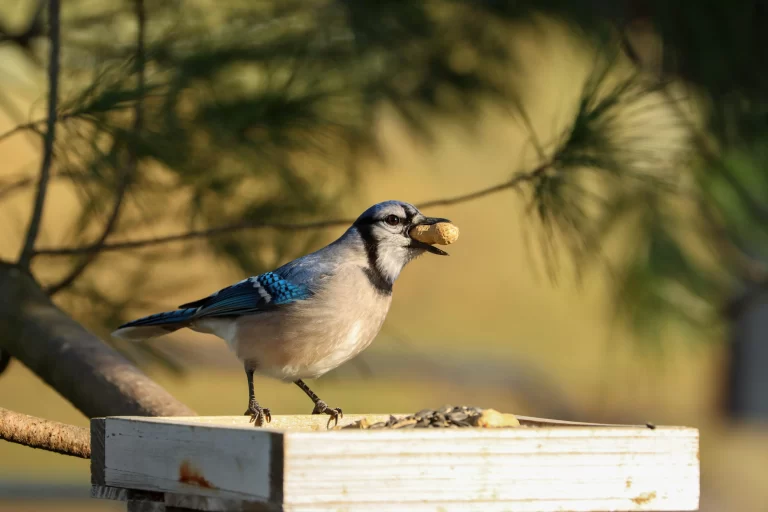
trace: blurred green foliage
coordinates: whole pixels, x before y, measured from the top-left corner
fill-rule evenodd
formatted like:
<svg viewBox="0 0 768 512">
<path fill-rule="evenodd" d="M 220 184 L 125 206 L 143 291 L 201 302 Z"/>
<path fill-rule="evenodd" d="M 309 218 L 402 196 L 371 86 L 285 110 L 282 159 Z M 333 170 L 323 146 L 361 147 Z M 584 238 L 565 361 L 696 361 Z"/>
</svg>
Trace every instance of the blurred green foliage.
<svg viewBox="0 0 768 512">
<path fill-rule="evenodd" d="M 358 183 L 357 160 L 376 153 L 375 120 L 381 106 L 393 107 L 415 136 L 429 142 L 432 126 L 443 116 L 455 116 L 470 127 L 481 106 L 490 100 L 509 107 L 525 120 L 525 100 L 510 77 L 517 63 L 512 49 L 516 27 L 536 25 L 542 18 L 563 20 L 595 55 L 594 72 L 587 78 L 567 129 L 554 140 L 536 144 L 542 170 L 522 185 L 551 275 L 565 254 L 579 273 L 598 264 L 615 278 L 615 313 L 642 334 L 654 334 L 671 317 L 699 327 L 709 326 L 744 280 L 761 280 L 768 227 L 768 181 L 764 167 L 768 131 L 767 10 L 761 2 L 559 1 L 454 0 L 361 2 L 352 0 L 208 1 L 146 2 L 145 53 L 136 58 L 137 21 L 132 0 L 109 3 L 75 0 L 64 4 L 63 35 L 65 95 L 60 105 L 63 133 L 58 142 L 59 174 L 71 180 L 83 204 L 82 215 L 69 234 L 71 245 L 83 245 L 108 214 L 122 171 L 131 157 L 140 162 L 126 192 L 141 214 L 121 217 L 115 236 L 169 218 L 186 218 L 190 229 L 239 222 L 297 221 L 335 217 Z M 219 257 L 247 273 L 260 273 L 315 246 L 318 233 L 309 231 L 253 230 L 205 240 Z M 663 64 L 660 74 L 635 67 L 626 56 L 637 58 L 624 36 L 626 26 L 645 20 L 663 41 Z M 90 306 L 111 326 L 120 322 L 126 303 L 116 303 L 86 273 L 65 294 Z M 603 252 L 612 237 L 633 234 L 621 255 Z M 135 132 L 130 121 L 138 101 L 145 115 L 141 131 Z M 188 199 L 170 206 L 165 199 L 169 187 Z M 134 293 L 152 284 L 139 276 L 132 285 Z M 658 145 L 659 131 L 670 131 L 665 144 Z M 692 104 L 699 117 L 685 115 Z M 143 87 L 137 87 L 139 73 L 146 77 Z"/>
</svg>

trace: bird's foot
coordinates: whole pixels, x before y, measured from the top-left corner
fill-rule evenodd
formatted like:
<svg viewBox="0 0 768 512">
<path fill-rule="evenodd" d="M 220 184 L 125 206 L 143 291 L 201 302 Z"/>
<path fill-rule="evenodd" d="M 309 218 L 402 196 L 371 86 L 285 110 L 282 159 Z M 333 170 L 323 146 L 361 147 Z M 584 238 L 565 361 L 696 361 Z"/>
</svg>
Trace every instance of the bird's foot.
<svg viewBox="0 0 768 512">
<path fill-rule="evenodd" d="M 343 413 L 341 408 L 332 408 L 328 407 L 326 403 L 322 400 L 318 400 L 315 405 L 312 414 L 326 414 L 330 416 L 328 422 L 327 427 L 330 428 L 330 424 L 333 419 L 334 423 L 335 421 L 334 426 L 338 425 L 339 418 L 343 418 Z"/>
<path fill-rule="evenodd" d="M 270 424 L 271 420 L 271 413 L 269 409 L 261 407 L 255 400 L 251 400 L 249 404 L 248 408 L 243 415 L 251 416 L 249 422 L 254 424 L 256 426 L 263 426 L 265 422 Z"/>
</svg>

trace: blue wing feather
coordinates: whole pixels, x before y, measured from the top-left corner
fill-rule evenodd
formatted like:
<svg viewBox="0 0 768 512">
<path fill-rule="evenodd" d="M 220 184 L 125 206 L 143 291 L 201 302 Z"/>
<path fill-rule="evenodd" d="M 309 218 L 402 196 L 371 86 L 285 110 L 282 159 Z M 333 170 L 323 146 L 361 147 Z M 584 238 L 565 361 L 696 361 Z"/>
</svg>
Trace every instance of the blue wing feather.
<svg viewBox="0 0 768 512">
<path fill-rule="evenodd" d="M 271 302 L 275 304 L 282 304 L 289 303 L 307 298 L 309 290 L 306 286 L 300 286 L 293 283 L 286 279 L 282 278 L 274 272 L 268 272 L 256 278 L 259 283 L 272 298 Z"/>
<path fill-rule="evenodd" d="M 347 256 L 347 252 L 360 241 L 358 232 L 351 228 L 339 240 L 319 250 L 287 263 L 273 271 L 249 278 L 201 299 L 181 305 L 178 310 L 160 313 L 132 321 L 120 327 L 167 326 L 180 328 L 202 317 L 229 317 L 257 313 L 272 310 L 294 302 L 310 298 L 326 279 L 336 271 L 339 261 L 343 261 Z"/>
<path fill-rule="evenodd" d="M 309 298 L 312 294 L 310 289 L 306 286 L 297 284 L 286 279 L 274 272 L 268 272 L 257 276 L 251 277 L 215 293 L 205 298 L 179 306 L 179 308 L 197 308 L 196 317 L 236 316 L 270 310 L 282 305 Z"/>
</svg>

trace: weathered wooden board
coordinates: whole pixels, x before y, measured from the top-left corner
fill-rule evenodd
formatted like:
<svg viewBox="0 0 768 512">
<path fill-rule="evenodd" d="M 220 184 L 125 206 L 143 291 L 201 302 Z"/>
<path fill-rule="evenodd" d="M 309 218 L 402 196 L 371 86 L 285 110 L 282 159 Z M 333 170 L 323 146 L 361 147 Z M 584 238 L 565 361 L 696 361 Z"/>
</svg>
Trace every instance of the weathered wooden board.
<svg viewBox="0 0 768 512">
<path fill-rule="evenodd" d="M 92 420 L 92 479 L 95 497 L 131 500 L 122 490 L 149 492 L 158 506 L 196 510 L 377 511 L 393 510 L 572 511 L 605 511 L 618 510 L 671 511 L 698 510 L 699 494 L 698 430 L 680 427 L 616 426 L 572 423 L 519 417 L 524 427 L 497 429 L 476 428 L 385 430 L 325 430 L 326 418 L 319 416 L 274 416 L 268 428 L 254 428 L 245 417 L 149 418 L 109 418 Z M 365 417 L 373 422 L 387 419 L 389 415 L 346 416 L 341 424 L 349 424 Z"/>
</svg>

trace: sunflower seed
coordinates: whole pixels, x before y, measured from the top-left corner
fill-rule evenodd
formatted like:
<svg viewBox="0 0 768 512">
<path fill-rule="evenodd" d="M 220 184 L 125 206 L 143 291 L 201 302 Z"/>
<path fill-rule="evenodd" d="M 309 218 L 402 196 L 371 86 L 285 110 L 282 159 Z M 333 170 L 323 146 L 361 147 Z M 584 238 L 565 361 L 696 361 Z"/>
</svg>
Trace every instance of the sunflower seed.
<svg viewBox="0 0 768 512">
<path fill-rule="evenodd" d="M 457 412 L 453 412 L 448 415 L 449 419 L 454 422 L 458 422 L 466 420 L 468 418 L 468 414 L 466 412 L 460 411 L 455 411 Z"/>
</svg>

